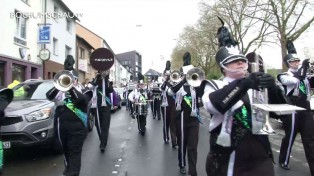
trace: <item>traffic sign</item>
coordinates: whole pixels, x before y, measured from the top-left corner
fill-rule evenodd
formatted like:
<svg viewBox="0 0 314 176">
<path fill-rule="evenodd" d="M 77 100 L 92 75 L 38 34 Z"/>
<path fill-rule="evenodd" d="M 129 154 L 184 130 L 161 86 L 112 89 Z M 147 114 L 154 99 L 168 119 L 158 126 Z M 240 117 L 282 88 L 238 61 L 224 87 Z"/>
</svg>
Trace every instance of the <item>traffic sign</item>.
<svg viewBox="0 0 314 176">
<path fill-rule="evenodd" d="M 51 30 L 50 25 L 39 25 L 39 30 L 38 43 L 41 44 L 50 44 L 51 42 Z"/>
<path fill-rule="evenodd" d="M 50 59 L 50 51 L 47 49 L 43 49 L 41 50 L 40 50 L 39 54 L 40 60 L 41 58 L 44 62 L 45 61 Z"/>
</svg>

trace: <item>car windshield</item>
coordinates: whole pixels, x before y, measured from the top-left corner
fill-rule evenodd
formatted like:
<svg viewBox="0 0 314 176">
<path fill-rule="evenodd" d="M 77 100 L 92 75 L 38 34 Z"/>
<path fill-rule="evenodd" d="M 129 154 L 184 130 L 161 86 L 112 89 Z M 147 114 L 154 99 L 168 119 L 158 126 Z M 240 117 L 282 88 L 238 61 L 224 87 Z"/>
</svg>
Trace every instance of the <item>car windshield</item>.
<svg viewBox="0 0 314 176">
<path fill-rule="evenodd" d="M 124 88 L 114 88 L 115 91 L 119 94 L 123 94 Z"/>
<path fill-rule="evenodd" d="M 52 88 L 53 87 L 53 83 L 51 82 L 25 82 L 19 84 L 13 88 L 14 96 L 14 97 L 13 101 L 22 100 L 30 100 L 47 99 L 46 96 L 46 92 Z"/>
</svg>

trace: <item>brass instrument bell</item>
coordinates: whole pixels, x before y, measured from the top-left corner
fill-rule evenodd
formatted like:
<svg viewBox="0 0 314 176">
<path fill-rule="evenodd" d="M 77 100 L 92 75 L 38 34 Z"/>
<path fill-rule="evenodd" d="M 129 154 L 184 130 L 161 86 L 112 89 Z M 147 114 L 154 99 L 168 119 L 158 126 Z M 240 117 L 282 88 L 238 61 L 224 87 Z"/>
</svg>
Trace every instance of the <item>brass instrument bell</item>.
<svg viewBox="0 0 314 176">
<path fill-rule="evenodd" d="M 55 75 L 53 84 L 54 84 L 55 87 L 59 90 L 64 92 L 70 90 L 73 86 L 75 79 L 74 75 L 72 74 L 74 73 L 70 73 L 72 72 L 67 70 L 63 70 L 59 72 Z"/>
<path fill-rule="evenodd" d="M 173 82 L 177 83 L 181 81 L 181 72 L 177 70 L 175 70 L 171 72 L 170 76 L 170 80 Z"/>
<path fill-rule="evenodd" d="M 205 78 L 205 74 L 203 70 L 197 67 L 195 67 L 191 69 L 187 72 L 186 76 L 186 80 L 189 85 L 193 87 L 197 87 L 201 85 L 202 82 Z"/>
</svg>

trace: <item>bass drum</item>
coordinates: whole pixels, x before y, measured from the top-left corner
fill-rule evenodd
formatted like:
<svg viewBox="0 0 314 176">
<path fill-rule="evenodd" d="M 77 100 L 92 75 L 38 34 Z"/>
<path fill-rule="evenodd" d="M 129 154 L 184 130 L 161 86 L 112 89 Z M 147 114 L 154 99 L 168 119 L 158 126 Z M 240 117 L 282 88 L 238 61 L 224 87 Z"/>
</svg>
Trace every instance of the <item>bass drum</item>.
<svg viewBox="0 0 314 176">
<path fill-rule="evenodd" d="M 134 104 L 135 106 L 135 115 L 147 115 L 147 103 L 136 103 Z"/>
</svg>

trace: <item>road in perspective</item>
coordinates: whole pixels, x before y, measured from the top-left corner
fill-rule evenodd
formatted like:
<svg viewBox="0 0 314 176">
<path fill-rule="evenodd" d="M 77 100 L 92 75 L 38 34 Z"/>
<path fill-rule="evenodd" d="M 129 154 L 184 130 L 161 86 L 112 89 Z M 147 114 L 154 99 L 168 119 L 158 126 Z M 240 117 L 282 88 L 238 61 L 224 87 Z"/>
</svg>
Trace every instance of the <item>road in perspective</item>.
<svg viewBox="0 0 314 176">
<path fill-rule="evenodd" d="M 121 109 L 116 111 L 112 115 L 108 144 L 105 152 L 101 153 L 99 149 L 99 141 L 95 127 L 88 135 L 83 148 L 81 172 L 81 176 L 148 176 L 180 176 L 177 157 L 177 149 L 173 149 L 171 145 L 164 144 L 162 137 L 162 120 L 153 119 L 151 113 L 150 109 L 148 110 L 146 135 L 142 136 L 138 132 L 136 120 L 131 118 L 124 105 Z M 3 173 L 7 176 L 23 176 L 27 175 L 34 176 L 51 176 L 62 175 L 64 167 L 63 162 L 63 155 L 57 154 L 49 149 L 45 148 L 28 148 L 26 149 L 15 149 L 5 150 L 4 169 Z M 306 161 L 302 144 L 299 135 L 294 144 L 290 164 L 291 171 L 286 171 L 274 164 L 274 168 L 277 176 L 310 176 L 309 169 Z M 203 124 L 200 127 L 199 138 L 197 167 L 199 176 L 206 176 L 205 163 L 207 154 L 209 150 L 209 135 L 208 130 L 209 117 L 203 108 L 201 112 Z M 277 162 L 282 137 L 284 133 L 281 124 L 276 121 L 271 120 L 274 129 L 276 129 L 276 134 L 270 136 L 275 162 Z"/>
</svg>

